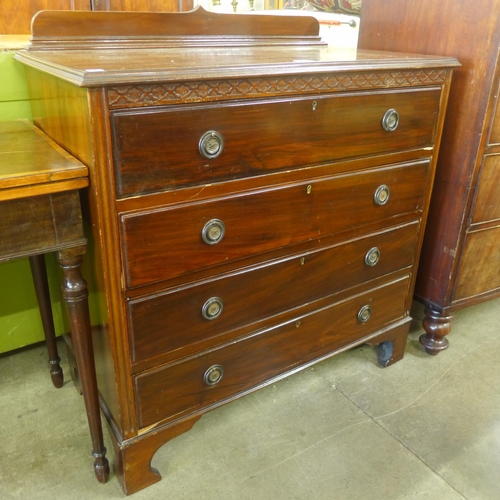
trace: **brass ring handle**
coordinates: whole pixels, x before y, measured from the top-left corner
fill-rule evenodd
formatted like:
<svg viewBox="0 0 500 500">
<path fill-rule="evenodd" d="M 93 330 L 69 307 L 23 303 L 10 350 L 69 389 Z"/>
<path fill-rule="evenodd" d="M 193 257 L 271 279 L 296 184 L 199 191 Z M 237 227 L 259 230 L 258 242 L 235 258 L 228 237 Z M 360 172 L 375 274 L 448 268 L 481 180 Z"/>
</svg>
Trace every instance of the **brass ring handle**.
<svg viewBox="0 0 500 500">
<path fill-rule="evenodd" d="M 206 385 L 213 386 L 220 382 L 223 377 L 224 371 L 222 365 L 214 365 L 209 368 L 206 371 L 203 378 Z"/>
<path fill-rule="evenodd" d="M 220 133 L 213 130 L 209 130 L 200 138 L 199 145 L 199 151 L 201 155 L 205 158 L 209 159 L 213 159 L 217 157 L 222 153 L 224 146 L 224 142 L 223 138 Z"/>
<path fill-rule="evenodd" d="M 366 253 L 365 258 L 365 264 L 370 267 L 372 267 L 376 265 L 379 261 L 380 257 L 380 251 L 377 247 L 373 247 Z"/>
<path fill-rule="evenodd" d="M 372 308 L 368 305 L 364 305 L 359 311 L 357 317 L 359 322 L 364 323 L 365 323 L 370 319 L 372 312 Z"/>
<path fill-rule="evenodd" d="M 388 109 L 384 114 L 382 120 L 382 127 L 385 131 L 389 132 L 393 132 L 398 128 L 399 122 L 399 115 L 395 109 Z"/>
<path fill-rule="evenodd" d="M 388 186 L 386 185 L 380 185 L 376 190 L 374 194 L 374 201 L 377 206 L 381 206 L 385 205 L 388 201 L 390 196 L 390 190 Z"/>
<path fill-rule="evenodd" d="M 222 312 L 223 308 L 223 300 L 217 297 L 212 297 L 206 301 L 202 307 L 202 315 L 205 319 L 209 320 L 213 320 L 220 316 Z"/>
<path fill-rule="evenodd" d="M 225 225 L 221 220 L 217 219 L 212 219 L 203 226 L 202 233 L 202 239 L 206 244 L 210 245 L 214 245 L 220 242 L 223 238 L 225 234 Z"/>
</svg>

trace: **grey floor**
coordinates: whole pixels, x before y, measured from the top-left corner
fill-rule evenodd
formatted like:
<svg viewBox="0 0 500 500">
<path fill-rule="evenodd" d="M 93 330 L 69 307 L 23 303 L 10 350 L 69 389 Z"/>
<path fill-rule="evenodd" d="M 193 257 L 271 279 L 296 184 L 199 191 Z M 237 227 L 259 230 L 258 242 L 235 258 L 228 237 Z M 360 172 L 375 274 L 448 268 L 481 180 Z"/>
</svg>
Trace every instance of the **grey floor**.
<svg viewBox="0 0 500 500">
<path fill-rule="evenodd" d="M 450 349 L 436 357 L 427 356 L 418 345 L 422 307 L 415 305 L 413 324 L 404 360 L 384 370 L 377 365 L 374 350 L 366 346 L 339 355 L 323 363 L 207 414 L 191 430 L 162 447 L 153 458 L 153 464 L 163 475 L 162 481 L 134 495 L 134 500 L 153 499 L 257 499 L 262 500 L 317 499 L 340 500 L 373 499 L 500 500 L 500 303 L 498 299 L 457 312 L 453 325 Z M 106 485 L 100 485 L 94 479 L 83 401 L 69 380 L 59 391 L 53 388 L 47 375 L 45 348 L 39 346 L 0 358 L 0 499 L 116 499 L 125 497 L 114 474 Z"/>
</svg>

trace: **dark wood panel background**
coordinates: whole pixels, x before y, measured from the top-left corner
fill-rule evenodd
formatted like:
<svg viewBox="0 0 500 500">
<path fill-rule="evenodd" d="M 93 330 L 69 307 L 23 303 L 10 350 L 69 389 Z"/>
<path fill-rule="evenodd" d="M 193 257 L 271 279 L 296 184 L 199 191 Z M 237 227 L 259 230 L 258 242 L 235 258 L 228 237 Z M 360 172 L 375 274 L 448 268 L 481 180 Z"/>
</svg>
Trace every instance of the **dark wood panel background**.
<svg viewBox="0 0 500 500">
<path fill-rule="evenodd" d="M 193 0 L 25 0 L 21 1 L 17 0 L 2 0 L 1 7 L 2 13 L 0 17 L 0 34 L 31 34 L 30 26 L 32 17 L 39 11 L 44 10 L 81 10 L 88 11 L 92 10 L 107 11 L 161 11 L 170 12 L 187 11 L 193 9 Z"/>
<path fill-rule="evenodd" d="M 2 0 L 1 6 L 0 29 L 0 34 L 30 34 L 31 19 L 38 11 L 45 10 L 91 10 L 91 0 L 27 0 L 23 1 L 15 0 Z"/>
<path fill-rule="evenodd" d="M 93 10 L 110 11 L 159 11 L 170 12 L 187 11 L 193 9 L 193 0 L 92 0 Z"/>
</svg>

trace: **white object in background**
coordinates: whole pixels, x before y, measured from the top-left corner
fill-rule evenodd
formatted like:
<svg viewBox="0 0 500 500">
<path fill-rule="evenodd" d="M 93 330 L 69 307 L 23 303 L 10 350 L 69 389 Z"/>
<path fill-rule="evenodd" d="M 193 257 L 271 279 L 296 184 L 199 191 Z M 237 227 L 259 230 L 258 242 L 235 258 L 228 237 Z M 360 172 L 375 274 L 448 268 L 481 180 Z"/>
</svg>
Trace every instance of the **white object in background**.
<svg viewBox="0 0 500 500">
<path fill-rule="evenodd" d="M 304 13 L 309 13 L 318 19 L 320 26 L 320 36 L 330 45 L 336 47 L 356 48 L 358 43 L 359 27 L 360 20 L 358 16 L 353 16 L 340 14 L 304 11 L 300 11 Z"/>
<path fill-rule="evenodd" d="M 295 15 L 305 16 L 309 15 L 315 17 L 318 21 L 320 25 L 320 35 L 325 42 L 332 47 L 347 48 L 357 48 L 360 22 L 359 17 L 341 14 L 320 12 L 308 10 L 302 10 L 285 9 L 281 10 L 268 10 L 252 12 L 247 12 L 253 14 Z"/>
</svg>

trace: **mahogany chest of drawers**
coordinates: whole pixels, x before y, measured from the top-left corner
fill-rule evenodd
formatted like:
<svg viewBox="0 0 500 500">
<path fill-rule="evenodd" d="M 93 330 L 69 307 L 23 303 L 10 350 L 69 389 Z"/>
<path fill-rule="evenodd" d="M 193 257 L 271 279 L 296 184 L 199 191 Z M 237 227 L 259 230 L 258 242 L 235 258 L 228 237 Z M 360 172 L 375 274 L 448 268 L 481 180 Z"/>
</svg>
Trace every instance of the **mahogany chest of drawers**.
<svg viewBox="0 0 500 500">
<path fill-rule="evenodd" d="M 434 173 L 454 59 L 329 49 L 319 38 L 315 18 L 207 14 L 199 10 L 188 14 L 41 13 L 34 21 L 32 47 L 16 56 L 26 65 L 36 123 L 90 168 L 86 218 L 93 236 L 89 273 L 100 301 L 93 307 L 94 345 L 101 405 L 112 431 L 116 455 L 116 471 L 127 493 L 133 493 L 161 478 L 149 465 L 154 452 L 165 442 L 190 428 L 204 412 L 360 343 L 381 344 L 380 361 L 385 366 L 402 358 L 410 320 L 409 310 Z"/>
</svg>

